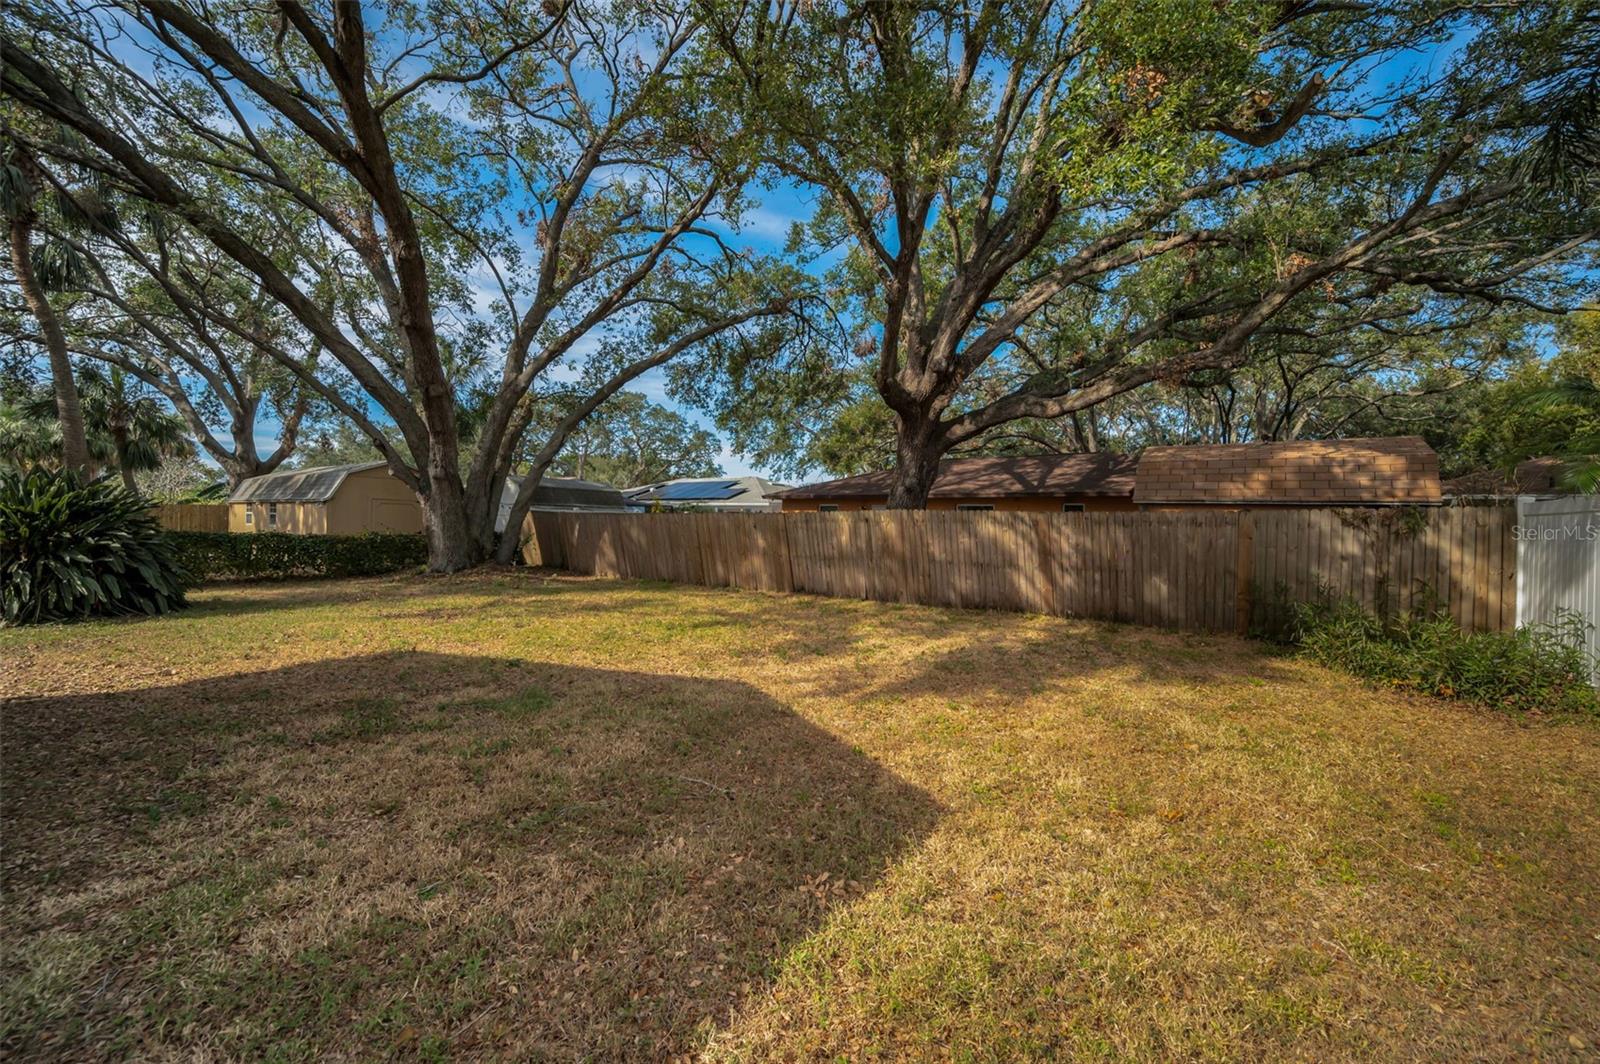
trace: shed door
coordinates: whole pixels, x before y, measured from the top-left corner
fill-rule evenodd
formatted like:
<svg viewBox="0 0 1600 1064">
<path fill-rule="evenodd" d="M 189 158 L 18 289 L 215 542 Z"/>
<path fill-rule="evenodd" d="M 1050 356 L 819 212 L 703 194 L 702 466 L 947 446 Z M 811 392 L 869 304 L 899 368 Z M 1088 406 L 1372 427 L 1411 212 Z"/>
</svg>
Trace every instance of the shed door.
<svg viewBox="0 0 1600 1064">
<path fill-rule="evenodd" d="M 369 527 L 372 531 L 385 532 L 415 532 L 418 524 L 416 504 L 398 500 L 373 499 L 371 503 L 371 516 Z"/>
</svg>

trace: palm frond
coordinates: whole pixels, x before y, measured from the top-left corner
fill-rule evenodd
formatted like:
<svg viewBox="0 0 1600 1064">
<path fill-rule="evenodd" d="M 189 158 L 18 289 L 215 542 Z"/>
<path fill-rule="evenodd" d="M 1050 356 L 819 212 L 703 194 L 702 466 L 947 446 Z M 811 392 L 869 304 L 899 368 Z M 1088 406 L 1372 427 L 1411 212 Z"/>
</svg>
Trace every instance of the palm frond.
<svg viewBox="0 0 1600 1064">
<path fill-rule="evenodd" d="M 33 267 L 39 283 L 45 290 L 52 292 L 66 292 L 82 287 L 91 279 L 91 273 L 85 261 L 71 245 L 59 240 L 47 239 L 33 251 Z"/>
<path fill-rule="evenodd" d="M 22 170 L 10 162 L 0 163 L 0 211 L 9 216 L 14 216 L 25 208 L 31 200 L 33 190 Z"/>
</svg>

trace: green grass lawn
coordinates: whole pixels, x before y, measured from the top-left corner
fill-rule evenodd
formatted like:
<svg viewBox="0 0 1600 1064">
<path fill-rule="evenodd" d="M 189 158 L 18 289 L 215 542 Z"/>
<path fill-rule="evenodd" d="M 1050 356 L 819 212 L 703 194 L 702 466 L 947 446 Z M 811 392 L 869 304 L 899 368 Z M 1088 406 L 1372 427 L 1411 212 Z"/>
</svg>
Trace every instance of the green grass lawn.
<svg viewBox="0 0 1600 1064">
<path fill-rule="evenodd" d="M 1387 693 L 1243 641 L 1056 619 L 506 572 L 204 590 L 184 615 L 0 633 L 4 840 L 0 1052 L 9 1059 L 271 1060 L 540 1059 L 1592 1059 L 1600 1049 L 1600 726 L 1516 720 L 1454 704 Z"/>
</svg>

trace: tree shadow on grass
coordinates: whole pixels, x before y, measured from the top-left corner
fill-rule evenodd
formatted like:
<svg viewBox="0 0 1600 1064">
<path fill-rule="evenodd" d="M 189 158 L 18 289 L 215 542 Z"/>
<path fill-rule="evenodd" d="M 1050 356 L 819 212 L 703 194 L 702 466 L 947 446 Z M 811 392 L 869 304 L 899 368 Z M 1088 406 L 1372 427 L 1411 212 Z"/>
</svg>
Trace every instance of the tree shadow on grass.
<svg viewBox="0 0 1600 1064">
<path fill-rule="evenodd" d="M 381 599 L 386 603 L 384 616 L 397 620 L 437 618 L 443 614 L 488 609 L 498 605 L 525 606 L 530 598 L 563 598 L 586 612 L 626 612 L 650 605 L 652 597 L 667 597 L 688 587 L 659 582 L 610 580 L 545 569 L 487 567 L 451 575 L 393 574 L 367 577 L 266 579 L 247 581 L 215 581 L 195 588 L 190 610 L 182 615 L 199 617 L 252 616 L 287 610 L 314 609 Z M 596 591 L 629 591 L 632 601 L 602 604 L 593 601 Z M 443 609 L 436 604 L 442 595 L 455 601 Z"/>
<path fill-rule="evenodd" d="M 490 581 L 472 573 L 468 578 L 429 576 L 408 573 L 364 577 L 267 579 L 244 581 L 214 581 L 192 589 L 192 614 L 205 616 L 254 615 L 266 612 L 319 607 L 370 600 L 378 594 L 402 602 L 410 598 L 423 599 L 446 593 L 474 600 L 491 601 L 516 595 L 567 590 L 555 582 L 548 588 L 533 588 L 509 574 Z"/>
<path fill-rule="evenodd" d="M 915 606 L 813 596 L 775 596 L 749 592 L 727 592 L 741 597 L 735 606 L 707 596 L 695 601 L 693 613 L 702 625 L 742 626 L 761 632 L 762 653 L 779 662 L 804 666 L 807 662 L 823 664 L 809 680 L 804 693 L 821 697 L 885 698 L 940 697 L 1023 697 L 1067 683 L 1119 681 L 1186 690 L 1291 681 L 1295 674 L 1285 667 L 1285 648 L 1224 634 L 1173 630 L 1106 621 L 997 610 Z M 891 669 L 883 665 L 896 655 L 878 652 L 881 643 L 921 643 L 921 648 Z"/>
<path fill-rule="evenodd" d="M 7 709 L 4 754 L 8 952 L 0 1046 L 8 1055 L 265 1057 L 659 1058 L 690 1051 L 771 975 L 789 948 L 875 882 L 895 859 L 930 833 L 941 811 L 930 797 L 750 685 L 477 657 L 396 652 L 113 694 L 14 700 Z"/>
</svg>

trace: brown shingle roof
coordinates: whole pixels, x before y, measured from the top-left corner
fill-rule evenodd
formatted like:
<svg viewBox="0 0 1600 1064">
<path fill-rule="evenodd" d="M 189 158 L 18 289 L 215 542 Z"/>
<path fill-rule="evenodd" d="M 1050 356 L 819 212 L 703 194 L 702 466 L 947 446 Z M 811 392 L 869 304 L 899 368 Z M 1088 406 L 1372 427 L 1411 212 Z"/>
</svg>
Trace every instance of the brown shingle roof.
<svg viewBox="0 0 1600 1064">
<path fill-rule="evenodd" d="M 1156 505 L 1186 503 L 1310 505 L 1429 505 L 1441 503 L 1438 456 L 1420 436 L 1220 445 L 1152 447 L 1144 451 L 1138 467 L 1135 503 Z"/>
<path fill-rule="evenodd" d="M 1557 457 L 1531 458 L 1519 463 L 1509 477 L 1499 470 L 1488 469 L 1466 474 L 1444 482 L 1444 493 L 1448 496 L 1541 494 L 1560 493 L 1561 479 L 1568 463 Z"/>
<path fill-rule="evenodd" d="M 1121 454 L 1098 453 L 1023 457 L 986 457 L 957 459 L 942 461 L 929 496 L 937 498 L 996 498 L 1026 496 L 1089 495 L 1130 497 L 1134 491 L 1135 458 Z M 790 499 L 868 498 L 887 497 L 894 474 L 891 469 L 799 487 L 778 493 L 776 497 Z"/>
</svg>

